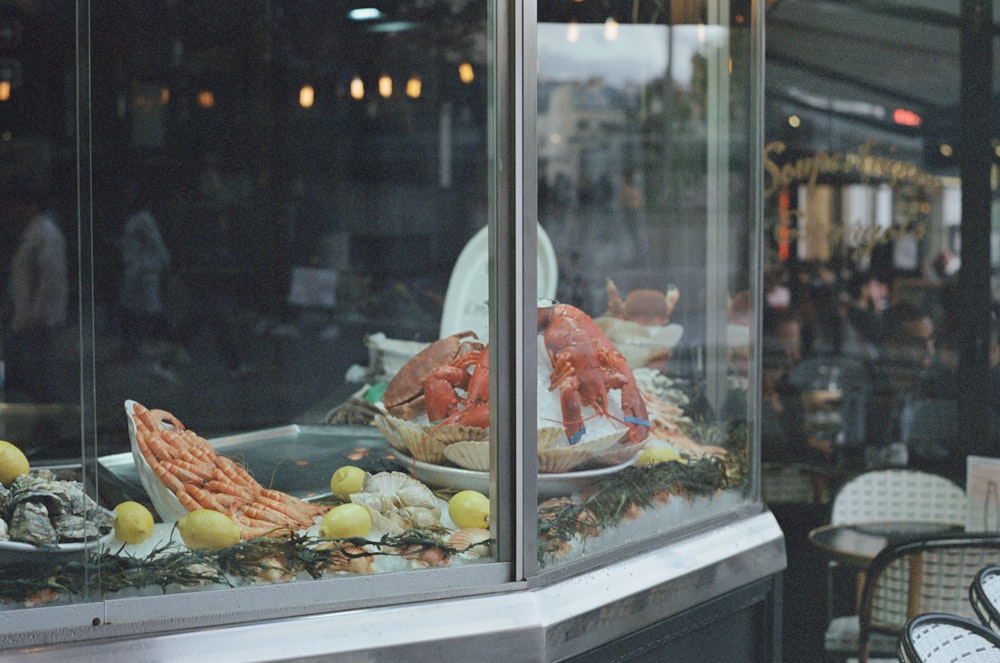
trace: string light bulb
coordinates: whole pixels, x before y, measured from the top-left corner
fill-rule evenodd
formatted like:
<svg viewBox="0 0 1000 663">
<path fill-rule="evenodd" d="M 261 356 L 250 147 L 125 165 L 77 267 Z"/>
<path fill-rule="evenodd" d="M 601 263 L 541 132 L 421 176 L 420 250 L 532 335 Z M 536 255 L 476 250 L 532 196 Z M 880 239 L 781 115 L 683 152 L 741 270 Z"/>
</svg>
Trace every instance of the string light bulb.
<svg viewBox="0 0 1000 663">
<path fill-rule="evenodd" d="M 351 80 L 350 87 L 350 96 L 356 100 L 361 100 L 364 96 L 364 84 L 360 77 L 356 76 Z"/>
<path fill-rule="evenodd" d="M 463 83 L 468 84 L 474 81 L 474 71 L 472 65 L 468 62 L 464 62 L 459 65 L 458 71 L 460 79 Z"/>
<path fill-rule="evenodd" d="M 422 82 L 420 78 L 416 76 L 412 76 L 407 82 L 405 92 L 407 96 L 415 99 L 420 97 L 422 89 Z"/>
<path fill-rule="evenodd" d="M 315 92 L 313 87 L 309 85 L 304 85 L 299 92 L 299 103 L 302 108 L 310 108 L 313 106 L 315 99 Z"/>
</svg>

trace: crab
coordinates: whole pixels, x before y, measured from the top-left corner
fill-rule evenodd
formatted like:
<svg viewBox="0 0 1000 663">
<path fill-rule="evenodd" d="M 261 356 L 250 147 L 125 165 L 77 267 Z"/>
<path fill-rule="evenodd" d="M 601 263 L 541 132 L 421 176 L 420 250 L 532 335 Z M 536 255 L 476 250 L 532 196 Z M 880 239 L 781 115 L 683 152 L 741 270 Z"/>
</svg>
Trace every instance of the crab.
<svg viewBox="0 0 1000 663">
<path fill-rule="evenodd" d="M 449 364 L 464 354 L 474 351 L 481 351 L 484 346 L 476 340 L 478 336 L 472 331 L 464 331 L 435 341 L 415 355 L 389 382 L 383 395 L 382 402 L 389 414 L 405 420 L 414 419 L 426 412 L 424 387 L 427 380 L 438 368 Z"/>
<path fill-rule="evenodd" d="M 609 279 L 606 286 L 608 302 L 607 315 L 617 318 L 631 321 L 646 326 L 660 326 L 668 324 L 674 308 L 679 298 L 679 291 L 676 286 L 671 285 L 665 292 L 649 289 L 639 289 L 630 291 L 623 302 L 617 288 L 613 281 Z"/>
</svg>

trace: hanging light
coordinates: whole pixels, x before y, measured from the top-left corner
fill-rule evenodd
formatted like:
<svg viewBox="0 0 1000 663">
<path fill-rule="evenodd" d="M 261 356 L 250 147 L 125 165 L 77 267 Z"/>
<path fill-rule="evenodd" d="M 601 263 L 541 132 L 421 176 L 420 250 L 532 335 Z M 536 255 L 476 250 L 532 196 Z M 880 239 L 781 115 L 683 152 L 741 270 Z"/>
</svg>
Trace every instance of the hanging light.
<svg viewBox="0 0 1000 663">
<path fill-rule="evenodd" d="M 458 71 L 460 79 L 463 83 L 468 84 L 474 81 L 474 71 L 472 66 L 469 62 L 464 62 L 459 65 Z"/>
<path fill-rule="evenodd" d="M 350 96 L 356 100 L 361 100 L 364 96 L 364 84 L 360 77 L 356 76 L 351 80 L 350 87 Z"/>
<path fill-rule="evenodd" d="M 198 92 L 197 97 L 197 102 L 200 108 L 210 108 L 214 106 L 215 102 L 213 92 L 209 90 L 203 90 Z"/>
<path fill-rule="evenodd" d="M 160 104 L 164 106 L 167 105 L 170 99 L 170 91 L 168 87 L 163 87 L 160 91 Z"/>
<path fill-rule="evenodd" d="M 420 78 L 416 76 L 412 76 L 407 82 L 405 92 L 407 96 L 415 99 L 420 97 L 422 88 L 422 82 Z"/>
<path fill-rule="evenodd" d="M 608 17 L 604 24 L 604 38 L 608 41 L 614 41 L 618 39 L 619 26 L 618 22 L 612 17 Z"/>
<path fill-rule="evenodd" d="M 10 81 L 6 80 L 0 80 L 0 102 L 4 102 L 9 100 L 11 95 L 11 85 Z"/>
<path fill-rule="evenodd" d="M 314 105 L 315 95 L 314 88 L 309 85 L 304 85 L 299 92 L 299 103 L 302 108 L 310 108 Z"/>
<path fill-rule="evenodd" d="M 393 85 L 391 77 L 384 73 L 378 80 L 378 88 L 380 96 L 386 98 L 391 97 Z"/>
</svg>

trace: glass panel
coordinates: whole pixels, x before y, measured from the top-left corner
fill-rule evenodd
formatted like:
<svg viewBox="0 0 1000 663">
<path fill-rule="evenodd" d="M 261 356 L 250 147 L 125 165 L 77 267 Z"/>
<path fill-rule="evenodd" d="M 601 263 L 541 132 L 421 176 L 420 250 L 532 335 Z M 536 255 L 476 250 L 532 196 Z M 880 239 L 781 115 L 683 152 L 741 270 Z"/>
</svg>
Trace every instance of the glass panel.
<svg viewBox="0 0 1000 663">
<path fill-rule="evenodd" d="M 95 2 L 3 6 L 0 48 L 0 109 L 5 193 L 24 181 L 53 205 L 53 218 L 38 216 L 19 243 L 28 209 L 5 200 L 2 249 L 3 282 L 12 284 L 16 307 L 4 310 L 4 435 L 36 460 L 80 460 L 79 368 L 81 346 L 89 357 L 83 400 L 95 399 L 87 426 L 96 431 L 95 495 L 105 508 L 130 504 L 99 531 L 108 552 L 98 560 L 105 598 L 178 592 L 205 585 L 227 587 L 480 563 L 494 560 L 498 533 L 490 530 L 488 371 L 472 371 L 486 362 L 492 167 L 488 154 L 489 68 L 486 3 L 455 2 L 394 3 L 393 7 L 353 14 L 344 3 L 314 2 Z M 0 586 L 0 601 L 23 600 L 14 580 L 45 584 L 52 557 L 38 554 L 20 577 Z M 21 432 L 9 413 L 23 401 L 53 427 Z M 28 264 L 46 275 L 32 308 L 22 307 L 20 296 Z M 461 439 L 478 467 L 468 470 L 444 461 L 444 442 Z M 81 87 L 75 85 L 77 11 L 89 21 Z M 80 600 L 75 578 L 47 597 L 57 604 Z M 69 333 L 80 327 L 96 330 L 92 349 Z M 78 148 L 76 125 L 88 127 L 92 141 Z M 83 303 L 80 319 L 67 315 L 78 292 Z M 86 269 L 71 264 L 79 248 Z M 83 163 L 78 196 L 73 178 Z"/>
<path fill-rule="evenodd" d="M 686 525 L 742 505 L 750 492 L 751 427 L 747 373 L 754 316 L 750 302 L 752 211 L 749 188 L 756 150 L 751 149 L 751 19 L 748 6 L 726 3 L 630 3 L 628 11 L 615 11 L 614 4 L 539 2 L 537 104 L 538 215 L 559 259 L 560 275 L 556 305 L 540 313 L 539 372 L 539 556 L 542 566 L 558 563 Z"/>
</svg>

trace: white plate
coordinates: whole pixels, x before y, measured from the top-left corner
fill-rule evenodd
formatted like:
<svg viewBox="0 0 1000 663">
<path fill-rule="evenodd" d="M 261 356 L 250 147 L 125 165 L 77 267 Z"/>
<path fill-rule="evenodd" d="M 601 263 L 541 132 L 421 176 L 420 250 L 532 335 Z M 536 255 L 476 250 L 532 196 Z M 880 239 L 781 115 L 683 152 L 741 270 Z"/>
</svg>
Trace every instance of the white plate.
<svg viewBox="0 0 1000 663">
<path fill-rule="evenodd" d="M 142 485 L 161 520 L 169 523 L 180 519 L 187 515 L 188 511 L 181 503 L 174 493 L 159 480 L 143 456 L 137 445 L 136 438 L 136 425 L 134 419 L 135 400 L 125 400 L 125 406 L 131 443 L 131 449 L 134 463 Z M 166 429 L 172 429 L 169 424 L 165 423 L 160 424 Z"/>
<path fill-rule="evenodd" d="M 400 460 L 417 479 L 431 486 L 461 490 L 475 490 L 484 494 L 490 494 L 489 473 L 416 461 L 396 451 Z M 615 473 L 635 463 L 636 456 L 618 465 L 587 470 L 563 473 L 543 474 L 538 475 L 537 490 L 540 499 L 570 495 L 583 490 L 599 480 Z"/>
<path fill-rule="evenodd" d="M 52 561 L 53 557 L 80 555 L 86 552 L 97 552 L 102 545 L 109 544 L 113 541 L 114 535 L 113 531 L 97 539 L 91 539 L 86 542 L 64 543 L 47 547 L 39 547 L 29 543 L 14 541 L 0 541 L 0 564 L 25 563 L 43 561 Z"/>
<path fill-rule="evenodd" d="M 486 342 L 488 334 L 489 311 L 487 302 L 489 298 L 489 249 L 488 226 L 484 226 L 468 242 L 460 254 L 452 271 L 443 306 L 440 334 L 441 338 L 470 329 L 476 333 L 482 341 Z M 558 277 L 557 259 L 551 241 L 541 225 L 537 225 L 538 244 L 537 251 L 537 297 L 545 299 L 553 299 L 556 293 Z"/>
</svg>

